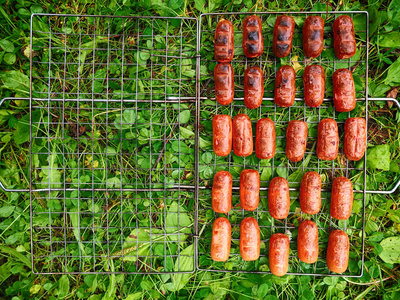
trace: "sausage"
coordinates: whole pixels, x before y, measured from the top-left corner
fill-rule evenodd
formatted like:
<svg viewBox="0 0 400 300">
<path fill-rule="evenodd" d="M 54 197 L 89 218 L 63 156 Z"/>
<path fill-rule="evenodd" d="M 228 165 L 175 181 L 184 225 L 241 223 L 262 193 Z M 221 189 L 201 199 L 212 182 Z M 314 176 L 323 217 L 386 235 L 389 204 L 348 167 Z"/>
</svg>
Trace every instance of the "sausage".
<svg viewBox="0 0 400 300">
<path fill-rule="evenodd" d="M 240 177 L 240 199 L 241 207 L 246 210 L 250 211 L 254 211 L 258 207 L 259 203 L 260 178 L 259 172 L 255 170 L 248 169 L 242 171 Z"/>
<path fill-rule="evenodd" d="M 262 159 L 270 159 L 275 156 L 276 144 L 275 140 L 276 140 L 275 126 L 273 121 L 269 118 L 263 118 L 258 121 L 256 127 L 256 135 L 255 150 L 257 158 Z"/>
<path fill-rule="evenodd" d="M 347 235 L 344 231 L 340 230 L 333 230 L 329 236 L 327 252 L 327 265 L 329 269 L 333 272 L 338 273 L 342 273 L 346 271 L 348 265 L 349 257 L 349 239 Z"/>
<path fill-rule="evenodd" d="M 366 122 L 364 118 L 348 118 L 345 123 L 345 128 L 344 151 L 345 155 L 349 160 L 356 161 L 360 160 L 364 155 L 366 147 Z"/>
<path fill-rule="evenodd" d="M 211 258 L 215 261 L 224 261 L 228 260 L 230 254 L 231 242 L 231 225 L 228 219 L 224 217 L 219 217 L 214 221 L 212 230 L 211 249 Z"/>
<path fill-rule="evenodd" d="M 243 40 L 242 45 L 245 56 L 249 58 L 254 58 L 259 56 L 263 54 L 264 42 L 262 32 L 262 22 L 260 18 L 256 15 L 252 15 L 245 18 L 243 22 Z"/>
<path fill-rule="evenodd" d="M 244 77 L 244 102 L 247 108 L 252 109 L 258 108 L 261 105 L 264 93 L 263 72 L 259 67 L 250 67 L 246 69 Z"/>
<path fill-rule="evenodd" d="M 341 112 L 346 112 L 350 111 L 354 109 L 356 105 L 355 87 L 352 73 L 347 69 L 339 69 L 334 72 L 332 77 L 333 83 L 333 94 L 334 104 L 336 111 Z"/>
<path fill-rule="evenodd" d="M 276 177 L 271 180 L 269 187 L 268 196 L 269 212 L 272 217 L 276 219 L 284 219 L 288 217 L 290 206 L 290 201 L 289 186 L 288 182 L 285 178 L 281 177 Z"/>
<path fill-rule="evenodd" d="M 253 140 L 252 127 L 250 119 L 247 115 L 243 114 L 239 114 L 234 117 L 232 124 L 233 130 L 233 150 L 236 156 L 248 156 L 252 154 L 253 150 Z"/>
<path fill-rule="evenodd" d="M 276 76 L 275 83 L 274 98 L 274 102 L 279 106 L 283 107 L 287 107 L 292 106 L 295 100 L 295 75 L 296 77 L 295 71 L 292 67 L 288 65 L 284 65 L 278 69 Z"/>
<path fill-rule="evenodd" d="M 356 51 L 356 44 L 354 26 L 352 19 L 346 15 L 342 15 L 335 20 L 333 25 L 334 41 L 334 49 L 336 57 L 340 59 L 346 59 L 350 58 L 355 55 Z"/>
<path fill-rule="evenodd" d="M 324 160 L 328 160 L 330 161 L 336 159 L 337 155 L 338 155 L 339 141 L 338 127 L 336 121 L 330 118 L 328 118 L 320 121 L 318 125 L 318 132 L 317 151 L 317 155 L 319 159 Z"/>
<path fill-rule="evenodd" d="M 215 115 L 212 122 L 213 130 L 213 150 L 217 156 L 226 156 L 230 154 L 232 146 L 232 121 L 230 116 L 226 115 Z"/>
<path fill-rule="evenodd" d="M 216 99 L 220 105 L 229 105 L 233 101 L 234 93 L 234 72 L 231 64 L 227 63 L 222 63 L 216 65 L 214 69 L 215 93 Z"/>
<path fill-rule="evenodd" d="M 307 137 L 308 133 L 307 122 L 297 120 L 293 120 L 289 122 L 286 133 L 286 154 L 287 158 L 291 161 L 296 162 L 300 161 L 303 157 L 305 153 L 307 142 Z"/>
<path fill-rule="evenodd" d="M 220 20 L 216 28 L 215 35 L 215 47 L 214 45 L 215 58 L 218 62 L 225 63 L 232 61 L 234 53 L 234 31 L 233 26 L 231 22 L 227 20 Z"/>
<path fill-rule="evenodd" d="M 317 226 L 314 222 L 309 220 L 305 220 L 299 225 L 298 232 L 297 245 L 298 255 L 300 260 L 305 263 L 313 263 L 317 262 L 319 249 L 318 242 L 318 230 Z"/>
<path fill-rule="evenodd" d="M 324 43 L 324 19 L 319 16 L 310 16 L 306 18 L 303 27 L 303 47 L 304 55 L 308 57 L 314 58 L 320 55 L 323 49 Z"/>
<path fill-rule="evenodd" d="M 351 214 L 353 202 L 353 187 L 352 183 L 348 178 L 344 177 L 338 177 L 334 179 L 332 185 L 331 200 L 330 209 L 330 213 L 333 218 L 340 220 L 345 220 L 349 218 Z"/>
<path fill-rule="evenodd" d="M 274 27 L 273 36 L 273 52 L 278 58 L 282 58 L 288 56 L 291 50 L 295 26 L 295 22 L 292 17 L 285 15 L 277 17 Z"/>
<path fill-rule="evenodd" d="M 306 172 L 302 178 L 300 188 L 300 206 L 302 211 L 307 214 L 315 214 L 319 212 L 321 208 L 321 178 L 319 174 L 310 170 L 309 172 Z"/>
<path fill-rule="evenodd" d="M 247 217 L 242 220 L 240 228 L 240 239 L 239 246 L 241 255 L 243 260 L 248 261 L 253 261 L 258 259 L 260 255 L 260 231 L 259 226 L 256 220 L 252 217 Z"/>
<path fill-rule="evenodd" d="M 227 213 L 231 210 L 232 204 L 232 182 L 233 182 L 231 174 L 227 171 L 220 171 L 215 174 L 213 182 L 212 195 L 212 206 L 213 210 L 217 213 Z"/>
<path fill-rule="evenodd" d="M 271 236 L 269 243 L 269 263 L 270 269 L 273 274 L 277 276 L 283 276 L 287 273 L 288 267 L 289 256 L 290 246 L 289 237 L 282 233 L 276 233 Z"/>
<path fill-rule="evenodd" d="M 305 69 L 303 74 L 304 94 L 304 100 L 307 105 L 311 107 L 317 107 L 321 105 L 323 101 L 325 92 L 325 75 L 323 67 L 319 65 L 308 65 Z"/>
</svg>

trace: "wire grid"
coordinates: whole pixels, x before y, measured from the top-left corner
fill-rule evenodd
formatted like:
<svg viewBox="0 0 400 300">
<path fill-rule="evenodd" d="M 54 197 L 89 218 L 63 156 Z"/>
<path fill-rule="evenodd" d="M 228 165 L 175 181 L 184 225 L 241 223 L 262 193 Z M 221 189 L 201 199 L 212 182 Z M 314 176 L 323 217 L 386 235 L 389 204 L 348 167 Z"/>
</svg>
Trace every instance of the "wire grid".
<svg viewBox="0 0 400 300">
<path fill-rule="evenodd" d="M 342 275 L 357 277 L 362 275 L 364 259 L 364 242 L 365 178 L 366 159 L 356 162 L 348 161 L 343 153 L 344 123 L 348 117 L 364 117 L 367 121 L 368 28 L 368 12 L 283 12 L 277 13 L 255 13 L 262 19 L 264 42 L 264 54 L 256 59 L 248 59 L 243 55 L 242 44 L 242 21 L 249 13 L 202 14 L 200 18 L 198 41 L 201 70 L 208 75 L 200 77 L 199 90 L 199 154 L 197 158 L 199 163 L 198 228 L 198 269 L 216 271 L 248 272 L 269 273 L 268 260 L 268 243 L 270 235 L 277 232 L 287 233 L 291 238 L 291 252 L 288 274 L 308 275 L 341 276 L 330 272 L 326 265 L 325 259 L 328 235 L 331 230 L 339 228 L 345 230 L 349 236 L 351 244 L 349 269 Z M 276 130 L 276 156 L 269 160 L 260 160 L 253 154 L 245 158 L 236 156 L 233 152 L 228 157 L 217 157 L 212 151 L 212 117 L 217 114 L 226 114 L 232 117 L 240 113 L 246 113 L 251 118 L 254 134 L 256 122 L 262 118 L 269 117 L 274 121 Z M 218 215 L 213 213 L 210 202 L 212 182 L 215 172 L 227 169 L 233 176 L 233 209 L 227 216 L 232 225 L 232 247 L 230 259 L 225 263 L 212 262 L 209 254 L 212 223 Z M 234 25 L 235 53 L 232 63 L 235 75 L 235 99 L 229 106 L 222 106 L 215 101 L 215 96 L 212 72 L 216 62 L 213 57 L 213 44 L 216 25 L 222 17 L 231 21 Z M 353 213 L 349 220 L 341 221 L 329 218 L 329 203 L 331 183 L 336 176 L 345 176 L 352 180 L 355 196 Z M 349 14 L 354 21 L 357 41 L 357 53 L 352 59 L 338 60 L 334 56 L 332 27 L 334 19 L 342 14 Z M 333 101 L 332 73 L 339 68 L 349 68 L 353 73 L 356 89 L 357 107 L 352 112 L 338 113 L 334 110 Z M 298 197 L 299 186 L 303 174 L 308 171 L 316 171 L 321 175 L 323 186 L 323 205 L 320 213 L 310 217 L 301 213 Z M 302 218 L 314 220 L 319 229 L 320 257 L 316 263 L 311 265 L 299 262 L 296 250 L 297 225 Z M 247 216 L 255 216 L 260 226 L 262 243 L 261 258 L 255 262 L 244 262 L 240 257 L 238 243 L 240 221 Z M 310 64 L 319 64 L 323 66 L 326 74 L 326 92 L 323 104 L 317 108 L 307 107 L 304 102 L 302 77 L 304 66 Z M 270 180 L 277 175 L 288 179 L 290 187 L 291 204 L 289 217 L 283 221 L 273 220 L 268 213 L 267 192 Z M 325 118 L 334 118 L 338 123 L 340 139 L 339 156 L 333 161 L 322 161 L 317 158 L 316 153 L 317 130 L 319 121 Z M 319 15 L 325 19 L 324 39 L 325 43 L 324 49 L 320 56 L 314 59 L 304 57 L 302 50 L 302 28 L 305 18 L 310 15 Z M 289 108 L 281 108 L 273 103 L 273 94 L 276 71 L 284 64 L 292 65 L 296 71 L 296 102 Z M 275 57 L 272 52 L 273 29 L 276 17 L 281 14 L 287 14 L 295 19 L 296 25 L 292 50 L 288 57 L 280 59 Z M 259 171 L 261 179 L 260 205 L 255 212 L 244 211 L 239 206 L 239 184 L 240 172 L 244 169 L 255 169 Z M 306 153 L 303 159 L 296 163 L 288 161 L 285 154 L 286 128 L 290 120 L 305 120 L 308 126 L 308 136 Z M 265 92 L 261 108 L 251 110 L 246 108 L 243 101 L 244 93 L 243 89 L 245 68 L 258 65 L 263 71 Z"/>
<path fill-rule="evenodd" d="M 195 160 L 196 56 L 196 36 L 192 34 L 197 28 L 197 19 L 187 18 L 125 17 L 42 14 L 33 14 L 31 21 L 30 177 L 32 267 L 35 273 L 149 273 L 193 272 L 195 259 L 193 243 Z"/>
</svg>

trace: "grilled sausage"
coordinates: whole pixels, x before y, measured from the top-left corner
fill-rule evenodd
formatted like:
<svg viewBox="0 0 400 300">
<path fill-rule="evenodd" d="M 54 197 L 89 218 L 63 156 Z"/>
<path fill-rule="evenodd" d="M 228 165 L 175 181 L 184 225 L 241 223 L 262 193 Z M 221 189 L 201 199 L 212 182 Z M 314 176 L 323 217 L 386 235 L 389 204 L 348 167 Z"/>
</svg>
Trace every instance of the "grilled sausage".
<svg viewBox="0 0 400 300">
<path fill-rule="evenodd" d="M 305 153 L 307 142 L 307 136 L 308 132 L 307 123 L 303 121 L 293 120 L 289 122 L 286 133 L 286 154 L 287 158 L 291 161 L 296 162 L 300 161 L 303 157 Z"/>
<path fill-rule="evenodd" d="M 323 49 L 324 43 L 324 19 L 319 16 L 310 16 L 306 18 L 303 27 L 303 50 L 305 56 L 314 58 L 320 55 Z"/>
<path fill-rule="evenodd" d="M 217 156 L 226 156 L 230 154 L 232 146 L 232 121 L 230 116 L 226 115 L 215 115 L 212 122 L 213 130 L 213 150 Z"/>
<path fill-rule="evenodd" d="M 258 108 L 261 105 L 264 93 L 263 74 L 262 70 L 258 67 L 250 67 L 246 69 L 244 77 L 244 102 L 247 108 L 252 109 Z"/>
<path fill-rule="evenodd" d="M 233 130 L 233 150 L 236 156 L 248 156 L 252 154 L 253 150 L 253 140 L 252 127 L 250 119 L 247 115 L 243 114 L 239 114 L 234 117 L 232 124 Z"/>
<path fill-rule="evenodd" d="M 356 44 L 354 26 L 351 17 L 346 15 L 342 15 L 335 20 L 333 25 L 334 41 L 334 49 L 336 57 L 340 59 L 345 59 L 350 58 L 355 55 L 356 51 Z"/>
<path fill-rule="evenodd" d="M 356 161 L 360 160 L 364 155 L 366 147 L 366 122 L 364 118 L 350 118 L 346 120 L 345 125 L 344 151 L 345 155 L 349 160 Z"/>
<path fill-rule="evenodd" d="M 216 99 L 220 105 L 229 105 L 233 101 L 234 93 L 234 72 L 232 66 L 228 63 L 222 63 L 216 65 L 214 69 L 215 93 Z"/>
<path fill-rule="evenodd" d="M 276 76 L 275 83 L 274 98 L 274 102 L 279 106 L 283 107 L 287 107 L 292 106 L 295 100 L 295 75 L 296 77 L 295 71 L 292 67 L 288 65 L 284 65 L 278 69 Z"/>
<path fill-rule="evenodd" d="M 334 104 L 336 111 L 341 112 L 346 112 L 350 111 L 354 109 L 356 105 L 355 91 L 355 87 L 353 77 L 351 72 L 347 69 L 339 69 L 334 72 L 332 77 L 333 83 L 333 94 Z"/>
<path fill-rule="evenodd" d="M 230 252 L 231 242 L 231 225 L 227 218 L 221 217 L 215 220 L 213 224 L 212 232 L 211 247 L 211 258 L 215 261 L 224 261 L 228 260 Z"/>
<path fill-rule="evenodd" d="M 321 105 L 323 101 L 325 92 L 325 75 L 323 67 L 319 65 L 308 65 L 305 69 L 303 74 L 304 94 L 304 100 L 307 105 L 311 107 L 317 107 Z"/>
<path fill-rule="evenodd" d="M 231 210 L 232 204 L 232 181 L 233 183 L 232 177 L 230 173 L 226 171 L 220 171 L 215 174 L 213 182 L 212 195 L 212 206 L 213 210 L 217 213 L 227 213 Z"/>
<path fill-rule="evenodd" d="M 257 158 L 262 159 L 269 159 L 275 156 L 276 144 L 275 142 L 276 138 L 275 127 L 274 123 L 271 119 L 267 118 L 259 119 L 256 126 L 256 135 L 255 150 Z"/>
<path fill-rule="evenodd" d="M 256 15 L 252 15 L 245 18 L 243 22 L 243 40 L 242 45 L 245 57 L 254 58 L 259 56 L 263 54 L 264 44 L 262 32 L 262 23 L 260 18 Z"/>
<path fill-rule="evenodd" d="M 242 171 L 240 177 L 240 199 L 241 207 L 246 210 L 250 211 L 254 211 L 258 207 L 259 203 L 260 178 L 258 171 L 249 169 Z"/>
<path fill-rule="evenodd" d="M 317 262 L 319 249 L 318 244 L 318 230 L 317 226 L 314 222 L 309 220 L 305 220 L 299 225 L 298 232 L 297 244 L 298 254 L 300 260 L 305 263 L 313 263 Z"/>
<path fill-rule="evenodd" d="M 349 257 L 349 239 L 347 235 L 344 231 L 340 230 L 335 230 L 330 233 L 329 238 L 327 252 L 327 265 L 329 269 L 333 272 L 338 273 L 342 273 L 346 271 L 348 265 Z"/>
<path fill-rule="evenodd" d="M 274 27 L 273 36 L 273 52 L 277 57 L 282 58 L 288 56 L 291 50 L 295 26 L 295 22 L 292 17 L 285 15 L 277 17 Z"/>
<path fill-rule="evenodd" d="M 332 185 L 331 200 L 330 209 L 330 213 L 333 218 L 340 220 L 345 220 L 349 218 L 351 214 L 353 202 L 353 187 L 352 183 L 348 178 L 344 177 L 338 177 L 334 179 Z"/>
<path fill-rule="evenodd" d="M 232 61 L 234 53 L 234 31 L 233 26 L 231 22 L 227 20 L 220 20 L 216 28 L 215 35 L 215 44 L 214 48 L 215 54 L 215 59 L 219 62 L 224 63 Z"/>
<path fill-rule="evenodd" d="M 282 233 L 276 233 L 271 236 L 269 243 L 269 263 L 270 269 L 273 274 L 277 276 L 283 276 L 287 273 L 288 267 L 289 256 L 290 246 L 289 237 Z"/>
<path fill-rule="evenodd" d="M 271 180 L 269 187 L 268 196 L 269 212 L 272 217 L 276 219 L 284 219 L 288 217 L 290 206 L 290 201 L 289 186 L 288 182 L 285 178 L 281 177 L 276 177 Z"/>
<path fill-rule="evenodd" d="M 338 127 L 336 121 L 330 118 L 328 118 L 320 121 L 318 125 L 318 132 L 317 151 L 317 155 L 319 159 L 324 160 L 328 160 L 330 161 L 336 159 L 337 155 L 338 155 L 339 141 Z"/>
<path fill-rule="evenodd" d="M 242 220 L 240 228 L 240 239 L 239 246 L 241 255 L 243 260 L 248 261 L 253 261 L 258 259 L 260 255 L 260 231 L 259 226 L 257 222 L 253 217 L 247 217 Z"/>
<path fill-rule="evenodd" d="M 319 174 L 310 170 L 309 172 L 306 172 L 302 178 L 300 188 L 300 206 L 302 211 L 307 214 L 315 214 L 319 212 L 321 208 L 321 178 Z"/>
</svg>

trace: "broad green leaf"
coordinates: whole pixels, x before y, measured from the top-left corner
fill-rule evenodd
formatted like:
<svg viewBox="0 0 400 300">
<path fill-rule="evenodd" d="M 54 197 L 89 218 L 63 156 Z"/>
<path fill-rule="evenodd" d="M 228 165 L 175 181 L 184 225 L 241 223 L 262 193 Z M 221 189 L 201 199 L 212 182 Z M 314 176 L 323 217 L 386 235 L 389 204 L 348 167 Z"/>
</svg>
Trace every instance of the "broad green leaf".
<svg viewBox="0 0 400 300">
<path fill-rule="evenodd" d="M 48 166 L 42 166 L 40 174 L 41 178 L 42 176 L 42 180 L 41 182 L 42 188 L 60 188 L 61 186 L 61 175 L 59 167 L 57 163 L 56 164 L 57 155 L 53 153 L 50 157 L 50 161 Z"/>
<path fill-rule="evenodd" d="M 170 0 L 168 1 L 168 5 L 171 9 L 175 10 L 183 6 L 185 2 L 184 0 Z"/>
<path fill-rule="evenodd" d="M 179 260 L 178 257 L 175 262 L 174 271 L 177 272 L 190 272 L 194 270 L 194 245 L 192 244 L 181 251 Z M 183 273 L 179 274 L 174 274 L 172 277 L 172 283 L 173 281 L 175 291 L 178 291 L 185 287 L 192 275 L 191 273 Z"/>
<path fill-rule="evenodd" d="M 124 109 L 123 115 L 123 119 L 124 119 L 126 123 L 133 123 L 131 124 L 135 123 L 136 119 L 136 113 L 134 109 L 126 109 L 125 111 Z"/>
<path fill-rule="evenodd" d="M 257 294 L 258 298 L 264 298 L 268 292 L 270 288 L 270 286 L 268 284 L 264 283 L 259 286 Z"/>
<path fill-rule="evenodd" d="M 6 52 L 12 53 L 13 52 L 15 48 L 12 42 L 8 40 L 4 39 L 2 40 L 0 40 L 0 47 Z"/>
<path fill-rule="evenodd" d="M 387 76 L 385 80 L 385 83 L 392 86 L 400 83 L 400 56 L 393 64 L 392 63 L 388 69 Z"/>
<path fill-rule="evenodd" d="M 40 284 L 36 284 L 32 286 L 29 290 L 31 295 L 33 295 L 39 293 L 40 289 L 41 291 L 42 286 Z"/>
<path fill-rule="evenodd" d="M 385 144 L 386 145 L 378 145 L 372 148 L 369 148 L 367 152 L 367 167 L 377 169 L 381 169 L 387 172 L 390 168 L 390 151 L 389 153 L 390 148 L 389 145 Z"/>
<path fill-rule="evenodd" d="M 202 161 L 206 164 L 210 163 L 213 157 L 214 156 L 210 153 L 212 152 L 206 152 L 202 154 Z"/>
<path fill-rule="evenodd" d="M 381 34 L 379 36 L 379 45 L 380 47 L 391 48 L 399 48 L 400 46 L 400 33 L 398 32 L 389 32 L 391 33 Z"/>
<path fill-rule="evenodd" d="M 59 281 L 59 285 L 58 298 L 60 299 L 64 298 L 68 295 L 70 287 L 69 279 L 67 275 L 62 275 Z"/>
<path fill-rule="evenodd" d="M 131 300 L 142 299 L 143 293 L 141 292 L 136 292 L 136 293 L 128 295 L 125 299 L 126 300 Z"/>
<path fill-rule="evenodd" d="M 181 124 L 189 122 L 190 118 L 190 110 L 184 110 L 179 113 L 179 121 Z"/>
<path fill-rule="evenodd" d="M 14 71 L 4 72 L 0 73 L 0 78 L 2 82 L 2 84 L 0 88 L 7 89 L 8 89 L 14 92 L 22 94 L 29 94 L 29 87 L 30 89 L 29 81 L 29 77 L 19 71 L 16 71 L 12 70 Z"/>
<path fill-rule="evenodd" d="M 388 7 L 387 11 L 387 15 L 390 23 L 396 28 L 400 26 L 400 0 L 392 0 L 392 1 Z"/>
<path fill-rule="evenodd" d="M 13 256 L 30 268 L 31 268 L 31 263 L 30 259 L 29 259 L 25 256 L 14 249 L 9 247 L 0 245 L 0 251 L 4 253 L 6 253 Z"/>
<path fill-rule="evenodd" d="M 381 241 L 380 245 L 382 246 L 383 250 L 380 254 L 381 259 L 386 263 L 394 264 L 395 263 L 400 263 L 400 237 L 391 237 L 385 239 Z"/>
<path fill-rule="evenodd" d="M 165 223 L 167 233 L 179 233 L 179 235 L 168 235 L 168 239 L 172 241 L 178 241 L 182 242 L 186 240 L 188 236 L 186 235 L 191 233 L 191 228 L 192 222 L 189 217 L 185 210 L 182 206 L 179 207 L 178 203 L 175 201 L 171 203 L 169 208 Z"/>
<path fill-rule="evenodd" d="M 13 212 L 15 208 L 15 206 L 2 206 L 4 207 L 0 207 L 0 217 L 5 218 L 9 217 Z"/>
<path fill-rule="evenodd" d="M 370 8 L 368 9 L 369 17 L 369 36 L 372 36 L 379 26 L 380 22 L 380 16 L 378 10 L 374 8 Z"/>
<path fill-rule="evenodd" d="M 194 132 L 190 130 L 187 128 L 180 126 L 180 132 L 183 138 L 188 139 L 192 137 L 193 135 L 194 137 Z"/>
<path fill-rule="evenodd" d="M 13 53 L 6 53 L 3 58 L 4 62 L 10 65 L 14 64 L 16 61 L 16 55 Z"/>
</svg>

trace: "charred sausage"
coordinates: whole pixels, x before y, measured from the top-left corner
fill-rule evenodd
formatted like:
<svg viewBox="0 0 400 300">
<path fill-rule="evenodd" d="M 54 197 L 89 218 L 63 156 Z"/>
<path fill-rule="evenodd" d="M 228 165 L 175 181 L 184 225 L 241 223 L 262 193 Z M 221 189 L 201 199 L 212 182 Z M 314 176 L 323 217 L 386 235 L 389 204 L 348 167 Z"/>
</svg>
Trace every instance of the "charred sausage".
<svg viewBox="0 0 400 300">
<path fill-rule="evenodd" d="M 219 62 L 224 63 L 232 61 L 234 53 L 234 31 L 233 26 L 231 22 L 227 20 L 220 20 L 216 28 L 215 35 L 215 44 L 214 48 L 215 54 L 215 59 Z"/>
<path fill-rule="evenodd" d="M 355 55 L 356 51 L 356 44 L 354 26 L 352 19 L 346 15 L 342 15 L 335 20 L 333 25 L 334 41 L 334 49 L 336 57 L 340 59 L 345 59 L 350 58 Z"/>
<path fill-rule="evenodd" d="M 288 265 L 290 246 L 289 237 L 282 233 L 276 233 L 271 236 L 269 243 L 269 263 L 270 269 L 273 274 L 277 276 L 282 276 L 286 274 L 288 269 Z"/>
<path fill-rule="evenodd" d="M 257 158 L 262 159 L 269 159 L 274 157 L 276 148 L 276 141 L 275 143 L 276 138 L 275 127 L 274 123 L 271 119 L 267 118 L 259 119 L 256 126 L 256 135 L 255 150 Z"/>
<path fill-rule="evenodd" d="M 295 22 L 292 17 L 285 15 L 277 17 L 274 27 L 273 36 L 273 52 L 277 57 L 282 58 L 288 56 L 291 50 L 295 26 Z"/>
<path fill-rule="evenodd" d="M 213 150 L 217 156 L 226 156 L 230 154 L 232 146 L 232 121 L 230 116 L 226 115 L 215 115 L 213 119 L 212 125 L 213 129 Z"/>
<path fill-rule="evenodd" d="M 212 206 L 213 210 L 217 213 L 227 213 L 231 210 L 232 204 L 232 181 L 233 183 L 232 177 L 230 173 L 226 171 L 220 171 L 215 174 L 213 182 L 212 195 Z"/>
<path fill-rule="evenodd" d="M 295 120 L 289 121 L 288 127 L 286 133 L 286 154 L 287 158 L 291 161 L 296 162 L 300 161 L 303 157 L 305 153 L 307 142 L 307 136 L 308 132 L 307 123 L 303 121 Z"/>
<path fill-rule="evenodd" d="M 284 65 L 278 69 L 276 76 L 275 83 L 274 98 L 274 102 L 279 106 L 283 107 L 287 107 L 292 106 L 295 100 L 295 75 L 296 77 L 295 71 L 292 67 L 288 65 Z"/>
<path fill-rule="evenodd" d="M 314 58 L 320 55 L 323 49 L 324 43 L 324 19 L 319 16 L 310 16 L 306 18 L 303 27 L 303 50 L 305 56 Z"/>
<path fill-rule="evenodd" d="M 264 93 L 263 74 L 262 70 L 258 67 L 250 67 L 246 69 L 244 77 L 244 102 L 247 108 L 252 109 L 258 108 L 261 105 Z"/>
<path fill-rule="evenodd" d="M 211 258 L 215 261 L 224 261 L 228 260 L 230 252 L 231 242 L 231 225 L 227 218 L 221 217 L 215 220 L 213 224 L 212 232 L 211 247 Z"/>
<path fill-rule="evenodd" d="M 246 210 L 250 211 L 254 211 L 258 207 L 259 201 L 260 177 L 259 172 L 255 170 L 248 169 L 242 171 L 240 177 L 240 199 L 241 207 Z"/>
<path fill-rule="evenodd" d="M 257 222 L 253 217 L 247 217 L 242 220 L 240 228 L 240 237 L 239 246 L 241 255 L 243 260 L 248 261 L 253 261 L 258 259 L 260 255 L 260 231 L 259 226 Z"/>
<path fill-rule="evenodd" d="M 330 209 L 330 213 L 333 218 L 341 220 L 345 220 L 349 218 L 351 214 L 353 202 L 353 187 L 352 183 L 348 178 L 344 177 L 338 177 L 333 180 L 332 186 L 331 200 Z"/>
<path fill-rule="evenodd" d="M 317 151 L 317 155 L 319 159 L 324 160 L 328 160 L 330 161 L 336 159 L 338 154 L 339 142 L 338 127 L 336 121 L 330 118 L 328 118 L 320 121 L 318 125 L 318 132 Z"/>
<path fill-rule="evenodd" d="M 330 233 L 328 242 L 327 255 L 327 265 L 329 269 L 333 272 L 338 273 L 342 273 L 346 271 L 348 265 L 349 257 L 349 239 L 347 235 L 344 231 L 340 230 L 335 230 Z"/>
<path fill-rule="evenodd" d="M 234 93 L 234 72 L 232 66 L 228 63 L 222 63 L 216 65 L 214 69 L 215 93 L 216 99 L 220 105 L 229 105 L 233 101 Z"/>
<path fill-rule="evenodd" d="M 268 196 L 269 212 L 272 217 L 276 219 L 284 219 L 288 216 L 290 208 L 290 201 L 289 186 L 288 182 L 285 178 L 281 177 L 276 177 L 271 180 L 269 187 Z"/>
<path fill-rule="evenodd" d="M 259 56 L 263 54 L 264 44 L 262 32 L 262 23 L 260 18 L 256 15 L 252 15 L 245 18 L 243 22 L 243 40 L 242 45 L 245 57 L 254 58 Z"/>
<path fill-rule="evenodd" d="M 298 230 L 297 247 L 299 259 L 303 262 L 308 263 L 313 263 L 317 262 L 319 249 L 318 244 L 318 230 L 317 226 L 314 222 L 309 220 L 304 220 L 299 226 Z"/>
<path fill-rule="evenodd" d="M 307 105 L 311 107 L 317 107 L 321 105 L 323 101 L 325 92 L 325 75 L 323 67 L 319 65 L 310 65 L 305 68 L 303 76 L 304 92 L 304 100 Z"/>
<path fill-rule="evenodd" d="M 366 147 L 366 122 L 364 118 L 350 118 L 346 120 L 345 125 L 344 151 L 345 155 L 349 160 L 356 161 L 360 160 L 364 155 Z"/>
<path fill-rule="evenodd" d="M 334 104 L 336 111 L 341 112 L 346 112 L 350 111 L 354 109 L 356 105 L 355 87 L 353 77 L 351 72 L 347 69 L 337 69 L 333 74 L 332 81 L 333 79 L 333 94 Z"/>
<path fill-rule="evenodd" d="M 319 212 L 321 208 L 321 178 L 319 174 L 310 170 L 309 172 L 306 172 L 302 178 L 300 188 L 300 206 L 302 211 L 307 214 L 315 214 Z"/>
<path fill-rule="evenodd" d="M 248 156 L 252 154 L 253 150 L 253 140 L 252 127 L 250 119 L 247 115 L 243 114 L 239 114 L 234 117 L 232 124 L 233 130 L 233 150 L 236 156 Z"/>
</svg>

